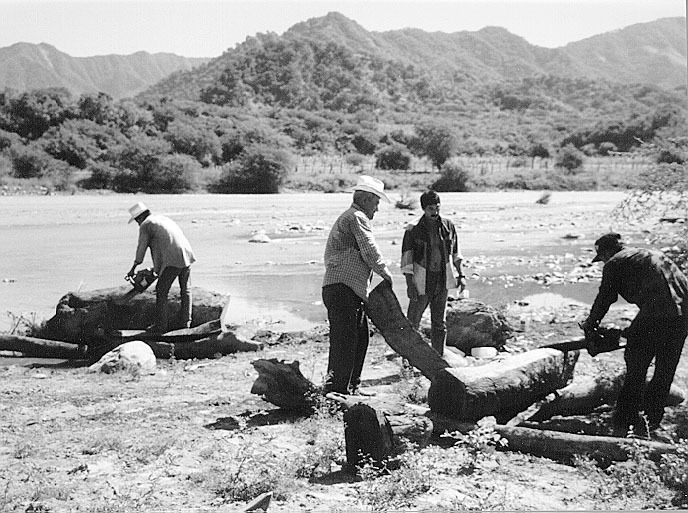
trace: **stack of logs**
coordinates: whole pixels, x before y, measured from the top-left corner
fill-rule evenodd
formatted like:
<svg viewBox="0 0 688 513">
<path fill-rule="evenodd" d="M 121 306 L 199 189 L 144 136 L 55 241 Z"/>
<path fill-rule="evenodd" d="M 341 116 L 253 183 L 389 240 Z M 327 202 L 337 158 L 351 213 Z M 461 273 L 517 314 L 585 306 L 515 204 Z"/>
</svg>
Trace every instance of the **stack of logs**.
<svg viewBox="0 0 688 513">
<path fill-rule="evenodd" d="M 563 432 L 564 427 L 545 423 L 554 416 L 585 414 L 608 402 L 617 394 L 624 376 L 572 379 L 580 351 L 540 348 L 474 367 L 452 367 L 436 353 L 407 320 L 390 286 L 384 281 L 371 292 L 367 310 L 369 316 L 391 347 L 431 381 L 427 407 L 402 404 L 394 397 L 358 397 L 328 394 L 328 398 L 339 403 L 344 410 L 347 463 L 353 469 L 364 459 L 381 464 L 403 449 L 403 440 L 409 440 L 423 447 L 433 437 L 448 432 L 466 433 L 475 429 L 481 419 L 492 418 L 492 428 L 507 442 L 506 449 L 567 461 L 575 454 L 586 454 L 602 462 L 621 461 L 628 459 L 630 439 Z M 317 388 L 300 373 L 297 361 L 289 364 L 273 359 L 253 362 L 259 374 L 252 391 L 274 404 L 287 409 L 307 411 L 314 405 L 313 394 Z M 651 458 L 658 458 L 662 454 L 676 452 L 674 445 L 636 438 L 633 443 L 645 446 Z M 683 392 L 673 386 L 669 404 L 679 404 L 684 398 Z M 568 342 L 558 347 L 571 347 L 577 344 Z"/>
</svg>

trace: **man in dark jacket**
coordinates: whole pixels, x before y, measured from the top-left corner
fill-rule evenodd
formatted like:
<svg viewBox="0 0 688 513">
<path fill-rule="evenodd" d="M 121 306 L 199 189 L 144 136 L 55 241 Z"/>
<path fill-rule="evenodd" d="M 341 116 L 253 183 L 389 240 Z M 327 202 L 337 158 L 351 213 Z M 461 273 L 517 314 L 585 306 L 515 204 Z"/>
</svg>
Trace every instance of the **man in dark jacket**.
<svg viewBox="0 0 688 513">
<path fill-rule="evenodd" d="M 456 230 L 451 221 L 440 216 L 440 197 L 435 191 L 428 191 L 421 195 L 420 201 L 424 214 L 416 225 L 409 227 L 405 232 L 402 244 L 401 268 L 406 278 L 409 301 L 407 317 L 413 327 L 417 329 L 424 312 L 429 304 L 431 313 L 431 345 L 442 357 L 446 338 L 446 325 L 445 318 L 448 290 L 458 287 L 460 292 L 464 290 L 466 283 L 461 267 L 462 255 Z"/>
<path fill-rule="evenodd" d="M 625 247 L 618 233 L 608 233 L 598 239 L 595 244 L 597 254 L 593 261 L 603 261 L 604 265 L 601 285 L 588 317 L 582 325 L 585 331 L 597 326 L 619 295 L 628 302 L 639 306 L 639 312 L 626 331 L 627 343 L 624 356 L 626 363 L 626 377 L 617 401 L 614 416 L 615 429 L 626 431 L 631 426 L 642 433 L 644 425 L 638 413 L 643 410 L 651 429 L 658 428 L 664 414 L 664 405 L 670 389 L 687 334 L 688 294 L 688 280 L 675 264 L 660 251 Z M 653 377 L 645 388 L 645 382 L 648 369 L 653 358 L 655 362 Z"/>
</svg>

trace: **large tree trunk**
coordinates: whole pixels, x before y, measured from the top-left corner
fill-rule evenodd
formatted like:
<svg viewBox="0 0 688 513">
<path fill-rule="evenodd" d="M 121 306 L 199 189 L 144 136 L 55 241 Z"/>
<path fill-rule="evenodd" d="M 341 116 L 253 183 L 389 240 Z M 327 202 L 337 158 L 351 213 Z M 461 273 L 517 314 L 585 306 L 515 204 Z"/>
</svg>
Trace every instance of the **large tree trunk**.
<svg viewBox="0 0 688 513">
<path fill-rule="evenodd" d="M 397 298 L 388 282 L 383 281 L 371 291 L 366 308 L 366 312 L 372 321 L 379 330 L 388 344 L 426 377 L 432 380 L 437 373 L 449 365 L 423 338 L 411 325 L 402 310 Z"/>
<path fill-rule="evenodd" d="M 85 358 L 85 347 L 69 343 L 59 341 L 30 337 L 15 335 L 0 335 L 0 350 L 17 352 L 27 357 L 49 358 L 70 359 Z"/>
<path fill-rule="evenodd" d="M 58 303 L 55 316 L 46 322 L 46 336 L 52 339 L 88 345 L 95 338 L 101 338 L 103 334 L 113 330 L 142 330 L 155 322 L 155 291 L 150 289 L 138 294 L 128 285 L 119 287 L 80 292 L 71 292 L 62 297 Z M 229 296 L 220 294 L 196 287 L 192 287 L 192 325 L 197 326 L 220 317 Z M 171 289 L 168 300 L 169 318 L 173 320 L 181 304 L 178 289 Z"/>
<path fill-rule="evenodd" d="M 575 365 L 579 355 L 578 351 L 564 352 L 553 349 L 541 348 L 475 367 L 446 368 L 437 373 L 432 381 L 428 394 L 428 402 L 432 410 L 457 419 L 470 420 L 477 420 L 483 417 L 493 415 L 504 422 L 556 390 L 564 387 L 572 380 Z"/>
</svg>

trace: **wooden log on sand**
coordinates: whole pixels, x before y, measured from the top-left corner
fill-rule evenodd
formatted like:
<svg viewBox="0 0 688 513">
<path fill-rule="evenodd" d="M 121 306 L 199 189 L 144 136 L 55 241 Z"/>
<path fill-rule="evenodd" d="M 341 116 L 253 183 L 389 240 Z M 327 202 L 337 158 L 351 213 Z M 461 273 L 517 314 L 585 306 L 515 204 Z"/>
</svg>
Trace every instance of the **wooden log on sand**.
<svg viewBox="0 0 688 513">
<path fill-rule="evenodd" d="M 85 346 L 80 346 L 75 344 L 52 340 L 23 336 L 2 334 L 0 337 L 0 350 L 18 352 L 27 357 L 70 359 L 77 359 L 85 357 Z"/>
<path fill-rule="evenodd" d="M 633 445 L 641 447 L 648 452 L 649 457 L 657 462 L 663 454 L 677 453 L 675 445 L 650 440 L 574 434 L 540 429 L 507 426 L 499 424 L 465 422 L 434 413 L 419 407 L 416 412 L 407 410 L 406 414 L 393 414 L 382 409 L 376 409 L 370 398 L 362 398 L 356 402 L 342 400 L 343 408 L 350 408 L 345 411 L 345 432 L 347 463 L 353 466 L 359 465 L 367 457 L 379 465 L 404 450 L 405 446 L 398 442 L 413 433 L 428 440 L 431 433 L 435 437 L 454 432 L 465 434 L 475 430 L 493 430 L 508 443 L 504 446 L 497 449 L 535 455 L 569 463 L 575 455 L 588 456 L 604 464 L 616 461 L 627 461 Z"/>
<path fill-rule="evenodd" d="M 251 363 L 259 375 L 251 389 L 251 393 L 262 396 L 267 401 L 286 410 L 310 413 L 315 405 L 315 400 L 317 388 L 312 382 L 303 376 L 300 370 L 298 361 L 288 363 L 275 359 L 261 359 Z"/>
<path fill-rule="evenodd" d="M 434 350 L 412 326 L 404 314 L 397 298 L 388 282 L 384 280 L 371 291 L 366 308 L 367 314 L 383 336 L 385 340 L 393 349 L 431 381 L 440 370 L 450 367 L 448 363 Z"/>
<path fill-rule="evenodd" d="M 578 351 L 564 352 L 547 348 L 541 348 L 475 367 L 445 368 L 438 372 L 432 381 L 428 394 L 428 402 L 432 411 L 458 419 L 474 421 L 486 416 L 495 415 L 500 422 L 504 422 L 554 391 L 564 387 L 572 381 L 575 365 L 579 355 Z"/>
<path fill-rule="evenodd" d="M 616 401 L 625 377 L 625 371 L 621 371 L 611 375 L 595 376 L 576 376 L 570 384 L 562 389 L 555 392 L 556 396 L 550 401 L 544 404 L 531 416 L 526 420 L 540 422 L 557 415 L 566 416 L 583 414 L 591 412 L 598 407 L 607 404 L 613 405 Z M 680 404 L 685 400 L 686 394 L 681 388 L 672 384 L 665 406 L 675 406 Z"/>
<path fill-rule="evenodd" d="M 239 352 L 257 351 L 263 349 L 263 344 L 241 337 L 230 328 L 221 329 L 219 320 L 213 320 L 199 326 L 158 334 L 137 330 L 123 330 L 112 332 L 101 342 L 89 347 L 88 353 L 90 359 L 95 360 L 124 342 L 135 340 L 141 340 L 147 343 L 152 349 L 156 358 L 167 359 L 174 357 L 178 359 L 207 358 Z"/>
</svg>

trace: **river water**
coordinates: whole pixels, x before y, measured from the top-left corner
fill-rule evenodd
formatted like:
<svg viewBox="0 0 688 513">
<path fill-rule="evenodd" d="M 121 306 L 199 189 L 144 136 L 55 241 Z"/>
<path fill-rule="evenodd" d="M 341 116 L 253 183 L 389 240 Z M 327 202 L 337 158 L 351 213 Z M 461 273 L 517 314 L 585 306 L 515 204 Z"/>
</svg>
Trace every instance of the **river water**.
<svg viewBox="0 0 688 513">
<path fill-rule="evenodd" d="M 324 246 L 330 225 L 351 202 L 351 194 L 290 193 L 278 195 L 125 195 L 17 196 L 0 198 L 0 331 L 7 331 L 17 317 L 49 319 L 60 297 L 69 291 L 97 289 L 121 285 L 134 257 L 138 226 L 128 223 L 128 208 L 137 201 L 144 201 L 154 213 L 165 214 L 178 222 L 191 242 L 198 260 L 192 267 L 192 284 L 231 295 L 231 321 L 238 323 L 249 322 L 276 330 L 301 329 L 326 320 L 326 312 L 320 298 Z M 531 281 L 511 282 L 502 277 L 551 270 L 553 260 L 565 266 L 588 256 L 595 237 L 613 227 L 608 215 L 624 194 L 613 192 L 554 193 L 548 205 L 536 204 L 539 192 L 442 193 L 442 213 L 456 223 L 468 266 L 470 296 L 495 305 L 542 293 L 554 293 L 589 304 L 594 297 L 597 282 L 544 287 Z M 372 224 L 380 247 L 395 276 L 395 289 L 404 308 L 406 304 L 405 283 L 398 268 L 404 227 L 419 218 L 420 209 L 410 212 L 383 203 Z M 267 243 L 249 242 L 256 233 L 264 233 L 272 241 Z"/>
</svg>

